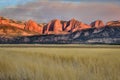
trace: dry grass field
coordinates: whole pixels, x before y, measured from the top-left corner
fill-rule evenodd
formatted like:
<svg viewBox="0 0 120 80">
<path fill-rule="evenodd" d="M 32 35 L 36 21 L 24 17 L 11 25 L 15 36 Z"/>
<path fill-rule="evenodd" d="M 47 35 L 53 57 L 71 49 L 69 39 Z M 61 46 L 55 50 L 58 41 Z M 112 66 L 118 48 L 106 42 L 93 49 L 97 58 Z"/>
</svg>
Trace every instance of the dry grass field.
<svg viewBox="0 0 120 80">
<path fill-rule="evenodd" d="M 77 48 L 0 48 L 0 80 L 120 80 L 120 48 Z"/>
</svg>

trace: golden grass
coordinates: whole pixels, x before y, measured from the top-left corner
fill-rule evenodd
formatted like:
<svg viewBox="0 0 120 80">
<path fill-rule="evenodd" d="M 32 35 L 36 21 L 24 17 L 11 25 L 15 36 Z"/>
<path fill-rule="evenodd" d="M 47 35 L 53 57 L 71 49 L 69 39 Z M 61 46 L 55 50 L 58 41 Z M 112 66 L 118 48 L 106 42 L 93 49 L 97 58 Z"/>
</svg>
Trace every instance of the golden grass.
<svg viewBox="0 0 120 80">
<path fill-rule="evenodd" d="M 120 80 L 120 50 L 119 48 L 115 49 L 111 49 L 95 48 L 90 48 L 92 49 L 86 48 L 43 48 L 0 48 L 0 80 Z"/>
</svg>

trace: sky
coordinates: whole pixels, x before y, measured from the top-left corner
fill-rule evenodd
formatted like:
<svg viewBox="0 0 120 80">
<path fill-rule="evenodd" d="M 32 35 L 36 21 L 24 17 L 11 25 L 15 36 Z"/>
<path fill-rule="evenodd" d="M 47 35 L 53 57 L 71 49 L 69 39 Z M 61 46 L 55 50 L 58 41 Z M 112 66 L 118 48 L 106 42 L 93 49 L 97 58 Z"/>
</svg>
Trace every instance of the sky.
<svg viewBox="0 0 120 80">
<path fill-rule="evenodd" d="M 40 23 L 46 22 L 44 23 L 51 21 L 49 20 L 57 19 L 55 18 L 62 20 L 67 20 L 67 21 L 73 18 L 74 18 L 85 23 L 89 23 L 88 24 L 96 20 L 104 20 L 102 21 L 107 22 L 113 20 L 120 20 L 120 0 L 0 0 L 0 16 L 1 16 L 13 19 L 20 20 L 27 20 L 32 19 Z"/>
</svg>

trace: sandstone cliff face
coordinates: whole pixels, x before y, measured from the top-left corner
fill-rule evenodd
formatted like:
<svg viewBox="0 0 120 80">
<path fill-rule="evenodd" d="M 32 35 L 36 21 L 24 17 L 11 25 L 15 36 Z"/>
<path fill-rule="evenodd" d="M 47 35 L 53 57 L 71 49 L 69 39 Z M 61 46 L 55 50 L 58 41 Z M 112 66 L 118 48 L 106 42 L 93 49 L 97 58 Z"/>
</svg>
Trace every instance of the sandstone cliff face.
<svg viewBox="0 0 120 80">
<path fill-rule="evenodd" d="M 0 25 L 0 36 L 32 36 L 33 34 L 24 30 L 21 29 L 13 26 L 8 26 L 10 25 L 6 26 L 8 25 Z"/>
<path fill-rule="evenodd" d="M 42 34 L 43 28 L 42 26 L 37 26 L 39 25 L 35 22 L 31 20 L 29 20 L 29 21 L 25 23 L 25 30 L 27 30 L 32 32 L 36 32 Z"/>
<path fill-rule="evenodd" d="M 86 43 L 94 44 L 99 43 L 99 44 L 103 43 L 108 44 L 120 44 L 120 21 L 112 21 L 108 22 L 105 26 L 104 24 L 101 20 L 97 20 L 92 23 L 89 25 L 86 24 L 74 19 L 72 19 L 68 21 L 62 21 L 57 19 L 53 20 L 47 24 L 45 23 L 37 24 L 35 21 L 31 20 L 30 20 L 26 22 L 16 21 L 14 20 L 1 17 L 0 18 L 0 44 L 9 43 L 43 43 L 47 44 L 46 43 L 50 44 L 57 43 L 83 43 L 88 44 Z M 46 35 L 48 34 L 55 34 L 53 35 Z M 47 34 L 45 35 L 40 35 L 42 34 Z M 60 35 L 55 35 L 58 34 Z"/>
<path fill-rule="evenodd" d="M 64 21 L 57 19 L 55 19 L 51 21 L 48 24 L 44 23 L 38 24 L 34 21 L 32 20 L 26 21 L 28 22 L 16 21 L 11 19 L 3 18 L 5 17 L 0 17 L 0 24 L 1 30 L 0 28 L 0 33 L 5 34 L 5 30 L 4 31 L 5 27 L 3 26 L 7 26 L 6 31 L 7 31 L 6 33 L 12 33 L 15 31 L 11 29 L 15 29 L 13 28 L 18 29 L 19 29 L 26 32 L 26 37 L 27 35 L 27 31 L 29 35 L 29 33 L 30 33 L 34 35 L 45 34 L 68 34 L 78 31 L 86 30 L 92 28 L 92 27 L 96 28 L 96 31 L 93 32 L 99 32 L 99 29 L 104 27 L 107 26 L 112 26 L 116 27 L 120 26 L 120 21 L 112 21 L 108 22 L 105 26 L 104 24 L 101 20 L 97 20 L 93 22 L 89 25 L 79 21 L 75 19 L 74 18 L 68 21 Z M 11 27 L 10 30 L 7 28 Z M 20 33 L 15 33 L 18 34 Z"/>
<path fill-rule="evenodd" d="M 55 34 L 53 33 L 58 34 L 64 33 L 73 32 L 86 29 L 91 28 L 91 26 L 78 21 L 74 19 L 72 19 L 69 21 L 61 21 L 57 19 L 53 20 L 47 24 L 48 25 L 44 27 L 44 33 L 46 34 L 50 34 L 52 33 Z"/>
<path fill-rule="evenodd" d="M 22 29 L 26 28 L 25 27 L 25 26 L 26 25 L 22 24 L 11 23 L 8 25 L 12 26 Z"/>
<path fill-rule="evenodd" d="M 0 25 L 10 26 L 24 30 L 25 30 L 38 33 L 41 34 L 43 33 L 43 26 L 42 25 L 38 25 L 35 21 L 31 20 L 27 21 L 26 23 L 18 21 L 13 21 L 15 20 L 8 19 L 1 17 L 0 18 Z"/>
<path fill-rule="evenodd" d="M 9 25 L 9 20 L 2 17 L 0 17 L 0 24 L 2 25 L 6 24 L 4 25 Z"/>
<path fill-rule="evenodd" d="M 101 20 L 97 20 L 91 23 L 91 27 L 100 28 L 104 27 L 105 26 L 103 22 Z"/>
<path fill-rule="evenodd" d="M 56 33 L 58 33 L 63 31 L 61 21 L 57 19 L 56 19 L 54 23 L 54 30 L 52 30 Z"/>
<path fill-rule="evenodd" d="M 91 26 L 78 21 L 79 20 L 75 20 L 74 18 L 72 19 L 71 20 L 67 22 L 67 26 L 64 28 L 65 31 L 72 32 L 78 31 L 86 29 L 91 28 Z"/>
<path fill-rule="evenodd" d="M 115 26 L 113 27 L 117 26 L 120 26 L 120 21 L 109 21 L 111 22 L 107 22 L 106 25 L 109 26 Z"/>
<path fill-rule="evenodd" d="M 16 21 L 11 19 L 3 18 L 5 17 L 0 17 L 0 34 L 6 34 L 10 35 L 14 33 L 14 35 L 24 34 L 23 35 L 23 36 L 27 36 L 37 34 L 42 34 L 43 32 L 43 26 L 45 25 L 39 25 L 35 22 L 31 20 L 30 20 L 27 22 L 26 23 L 21 21 Z M 20 32 L 15 32 L 18 31 Z"/>
<path fill-rule="evenodd" d="M 13 26 L 20 29 L 24 29 L 25 26 L 24 23 L 17 23 L 17 22 L 10 19 L 5 19 L 7 18 L 0 17 L 0 25 L 11 26 Z"/>
<path fill-rule="evenodd" d="M 58 34 L 63 31 L 61 21 L 57 19 L 56 19 L 54 20 L 53 20 L 47 24 L 44 28 L 44 33 L 47 34 L 53 34 L 51 33 L 55 34 Z"/>
</svg>

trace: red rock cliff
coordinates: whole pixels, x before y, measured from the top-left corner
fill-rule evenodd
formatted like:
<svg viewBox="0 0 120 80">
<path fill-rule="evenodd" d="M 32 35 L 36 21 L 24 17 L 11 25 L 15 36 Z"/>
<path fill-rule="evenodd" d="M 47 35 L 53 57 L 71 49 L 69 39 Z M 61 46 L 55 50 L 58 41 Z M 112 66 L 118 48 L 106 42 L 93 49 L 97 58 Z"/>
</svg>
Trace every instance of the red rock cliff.
<svg viewBox="0 0 120 80">
<path fill-rule="evenodd" d="M 98 20 L 97 20 L 93 22 L 92 21 L 91 26 L 97 28 L 101 28 L 105 26 L 103 22 L 104 21 Z"/>
<path fill-rule="evenodd" d="M 25 30 L 31 31 L 32 32 L 36 32 L 42 34 L 43 28 L 44 27 L 38 26 L 38 25 L 35 21 L 31 20 L 29 20 L 29 21 L 25 23 Z"/>
<path fill-rule="evenodd" d="M 54 20 L 53 20 L 47 24 L 48 25 L 44 27 L 44 32 L 45 34 L 49 34 L 54 33 L 52 34 L 56 33 L 54 34 L 59 34 L 63 32 L 65 33 L 66 32 L 74 32 L 78 30 L 81 30 L 91 28 L 91 26 L 78 21 L 79 20 L 72 19 L 69 21 L 61 21 L 57 19 L 56 19 Z"/>
<path fill-rule="evenodd" d="M 53 33 L 58 34 L 63 31 L 62 26 L 62 24 L 60 20 L 56 19 L 54 20 L 53 20 L 46 25 L 48 26 L 45 26 L 44 31 L 45 34 L 48 34 Z"/>
<path fill-rule="evenodd" d="M 114 26 L 112 27 L 118 26 L 116 27 L 120 26 L 120 20 L 118 21 L 110 21 L 105 24 L 108 26 Z"/>
<path fill-rule="evenodd" d="M 75 20 L 74 18 L 72 19 L 71 20 L 67 22 L 67 26 L 65 27 L 65 31 L 74 32 L 78 30 L 82 30 L 86 29 L 91 28 L 91 26 L 78 21 L 79 20 Z"/>
</svg>

